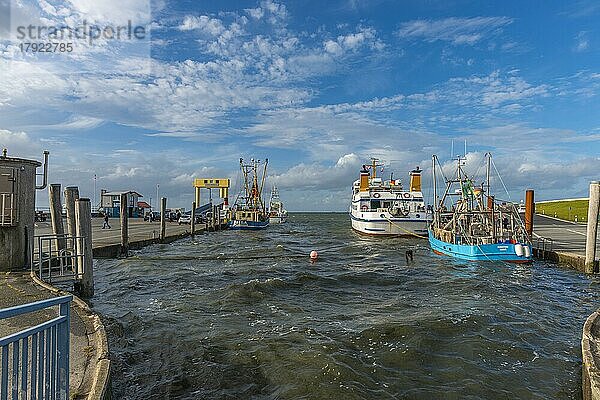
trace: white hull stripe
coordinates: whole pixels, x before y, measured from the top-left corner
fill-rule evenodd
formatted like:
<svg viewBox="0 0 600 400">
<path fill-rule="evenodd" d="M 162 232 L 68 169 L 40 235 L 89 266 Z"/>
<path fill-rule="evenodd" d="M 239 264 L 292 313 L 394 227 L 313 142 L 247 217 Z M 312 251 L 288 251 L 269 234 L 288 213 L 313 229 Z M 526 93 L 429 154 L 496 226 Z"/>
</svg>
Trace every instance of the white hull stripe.
<svg viewBox="0 0 600 400">
<path fill-rule="evenodd" d="M 355 217 L 354 215 L 350 214 L 351 219 L 356 221 L 365 222 L 396 222 L 400 223 L 405 222 L 420 222 L 424 224 L 426 224 L 431 221 L 429 220 L 431 219 L 424 218 L 416 219 L 400 218 L 378 219 L 368 219 Z"/>
</svg>

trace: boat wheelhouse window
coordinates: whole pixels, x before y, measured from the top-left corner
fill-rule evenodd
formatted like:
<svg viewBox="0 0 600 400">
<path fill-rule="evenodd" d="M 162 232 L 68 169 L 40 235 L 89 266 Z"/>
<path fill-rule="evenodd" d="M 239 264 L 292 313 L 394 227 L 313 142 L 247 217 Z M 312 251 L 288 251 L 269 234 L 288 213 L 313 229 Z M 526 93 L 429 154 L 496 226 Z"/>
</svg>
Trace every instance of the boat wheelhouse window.
<svg viewBox="0 0 600 400">
<path fill-rule="evenodd" d="M 382 208 L 390 208 L 393 204 L 393 202 L 389 201 L 383 201 L 382 204 Z"/>
<path fill-rule="evenodd" d="M 381 201 L 379 200 L 371 200 L 371 209 L 376 209 L 381 208 Z"/>
</svg>

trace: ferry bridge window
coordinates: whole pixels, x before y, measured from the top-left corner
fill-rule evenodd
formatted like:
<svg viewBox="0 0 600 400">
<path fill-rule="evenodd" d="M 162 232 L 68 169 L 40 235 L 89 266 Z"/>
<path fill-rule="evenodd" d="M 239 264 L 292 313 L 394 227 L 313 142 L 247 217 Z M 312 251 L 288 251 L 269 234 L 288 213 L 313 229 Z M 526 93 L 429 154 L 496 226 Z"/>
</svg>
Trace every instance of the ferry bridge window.
<svg viewBox="0 0 600 400">
<path fill-rule="evenodd" d="M 371 200 L 371 209 L 376 209 L 381 208 L 381 201 L 379 200 Z"/>
</svg>

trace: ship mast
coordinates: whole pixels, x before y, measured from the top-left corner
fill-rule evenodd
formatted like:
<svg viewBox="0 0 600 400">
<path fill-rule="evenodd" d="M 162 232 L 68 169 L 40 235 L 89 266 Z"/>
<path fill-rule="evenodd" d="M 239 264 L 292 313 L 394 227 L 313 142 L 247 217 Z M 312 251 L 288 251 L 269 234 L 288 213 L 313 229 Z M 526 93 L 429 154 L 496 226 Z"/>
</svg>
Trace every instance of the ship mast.
<svg viewBox="0 0 600 400">
<path fill-rule="evenodd" d="M 256 160 L 252 159 L 250 164 L 244 164 L 243 158 L 240 158 L 240 166 L 244 177 L 245 203 L 246 207 L 256 210 L 261 210 L 265 213 L 265 206 L 262 200 L 262 195 L 266 174 L 268 159 L 265 160 L 263 174 L 260 180 L 260 185 L 259 182 L 259 169 L 260 160 Z"/>
<path fill-rule="evenodd" d="M 439 228 L 439 216 L 435 216 L 438 208 L 437 193 L 436 167 L 436 162 L 437 156 L 433 154 L 432 159 L 432 168 L 433 190 L 433 216 L 436 228 Z"/>
<path fill-rule="evenodd" d="M 264 186 L 266 176 L 266 172 L 268 163 L 268 157 L 265 161 L 263 171 L 260 188 L 259 187 L 258 194 L 258 199 L 259 203 L 261 206 L 263 213 L 265 212 L 265 205 L 262 200 L 262 193 Z"/>
<path fill-rule="evenodd" d="M 490 177 L 491 157 L 491 153 L 487 152 L 485 155 L 487 159 L 486 177 L 487 187 L 487 194 L 488 198 L 491 194 L 490 191 Z"/>
<path fill-rule="evenodd" d="M 377 176 L 377 167 L 384 166 L 384 164 L 378 164 L 378 163 L 380 160 L 376 158 L 372 157 L 371 160 L 371 165 L 370 167 L 372 171 L 371 174 L 371 179 L 375 179 Z"/>
</svg>

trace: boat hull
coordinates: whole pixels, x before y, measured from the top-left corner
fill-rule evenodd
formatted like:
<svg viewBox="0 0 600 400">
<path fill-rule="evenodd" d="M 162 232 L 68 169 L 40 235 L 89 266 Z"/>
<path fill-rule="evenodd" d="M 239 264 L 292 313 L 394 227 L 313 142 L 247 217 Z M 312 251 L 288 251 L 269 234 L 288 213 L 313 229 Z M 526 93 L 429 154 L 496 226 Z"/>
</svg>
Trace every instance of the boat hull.
<svg viewBox="0 0 600 400">
<path fill-rule="evenodd" d="M 527 263 L 532 261 L 531 250 L 531 246 L 522 243 L 522 247 L 529 246 L 529 257 L 524 255 L 518 256 L 515 249 L 516 244 L 508 243 L 487 244 L 476 246 L 455 244 L 447 243 L 435 238 L 430 231 L 429 236 L 430 245 L 435 254 L 445 255 L 461 259 L 472 261 L 501 261 L 515 263 Z"/>
<path fill-rule="evenodd" d="M 231 230 L 259 230 L 264 229 L 269 226 L 269 221 L 259 222 L 261 221 L 253 221 L 237 220 L 233 220 L 228 223 L 228 228 Z"/>
<path fill-rule="evenodd" d="M 395 218 L 379 219 L 373 219 L 361 218 L 350 214 L 352 226 L 353 229 L 359 233 L 374 236 L 421 236 L 426 237 L 428 233 L 427 228 L 429 222 L 425 219 Z"/>
</svg>

